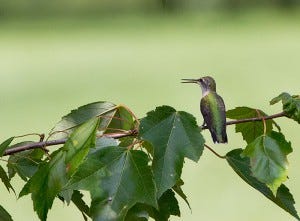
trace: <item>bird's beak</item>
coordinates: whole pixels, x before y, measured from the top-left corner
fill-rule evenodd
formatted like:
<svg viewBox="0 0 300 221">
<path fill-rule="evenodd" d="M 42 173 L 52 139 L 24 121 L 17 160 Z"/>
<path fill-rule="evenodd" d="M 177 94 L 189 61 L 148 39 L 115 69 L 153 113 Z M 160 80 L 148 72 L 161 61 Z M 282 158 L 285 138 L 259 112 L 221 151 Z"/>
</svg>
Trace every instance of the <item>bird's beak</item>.
<svg viewBox="0 0 300 221">
<path fill-rule="evenodd" d="M 198 83 L 198 80 L 196 79 L 180 79 L 183 81 L 180 83 Z"/>
</svg>

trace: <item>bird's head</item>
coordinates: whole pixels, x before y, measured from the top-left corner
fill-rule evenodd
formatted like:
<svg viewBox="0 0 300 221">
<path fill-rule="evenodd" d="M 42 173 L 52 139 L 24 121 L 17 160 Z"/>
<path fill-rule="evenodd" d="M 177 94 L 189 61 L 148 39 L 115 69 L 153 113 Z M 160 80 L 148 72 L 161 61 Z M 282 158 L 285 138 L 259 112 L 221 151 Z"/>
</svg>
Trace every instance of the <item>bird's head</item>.
<svg viewBox="0 0 300 221">
<path fill-rule="evenodd" d="M 211 77 L 210 76 L 206 76 L 198 79 L 182 79 L 182 83 L 195 83 L 201 86 L 201 88 L 203 92 L 203 94 L 209 92 L 209 91 L 213 91 L 216 92 L 216 84 L 215 80 Z"/>
</svg>

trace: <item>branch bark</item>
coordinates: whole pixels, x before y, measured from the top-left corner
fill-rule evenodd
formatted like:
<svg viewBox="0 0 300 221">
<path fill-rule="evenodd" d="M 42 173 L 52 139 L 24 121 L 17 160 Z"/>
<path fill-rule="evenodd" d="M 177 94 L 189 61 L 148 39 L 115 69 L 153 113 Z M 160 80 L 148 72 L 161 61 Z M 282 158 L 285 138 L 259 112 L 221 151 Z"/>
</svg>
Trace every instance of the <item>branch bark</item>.
<svg viewBox="0 0 300 221">
<path fill-rule="evenodd" d="M 18 147 L 7 149 L 3 155 L 3 156 L 10 155 L 20 152 L 32 149 L 41 148 L 45 148 L 49 146 L 51 146 L 63 144 L 67 141 L 66 137 L 65 139 L 54 140 L 48 141 L 36 142 L 18 146 Z M 117 133 L 105 134 L 100 137 L 115 138 L 120 138 L 129 136 L 133 136 L 137 135 L 137 131 L 135 130 L 128 130 L 130 131 L 119 133 Z"/>
<path fill-rule="evenodd" d="M 24 145 L 23 145 L 16 147 L 7 149 L 3 155 L 4 156 L 11 155 L 20 152 L 32 149 L 41 148 L 45 148 L 49 146 L 60 145 L 65 143 L 67 139 L 60 139 L 58 140 L 45 141 L 39 142 L 35 142 Z M 268 116 L 263 117 L 259 117 L 243 119 L 230 121 L 227 122 L 226 125 L 231 125 L 249 122 L 268 120 L 281 117 L 285 117 L 287 116 L 285 112 L 281 112 L 276 114 Z M 139 133 L 138 132 L 137 130 L 128 130 L 130 131 L 119 133 L 117 133 L 105 134 L 100 137 L 116 138 L 116 139 L 129 136 L 135 136 Z M 208 127 L 207 126 L 203 126 L 201 130 L 208 129 Z"/>
</svg>

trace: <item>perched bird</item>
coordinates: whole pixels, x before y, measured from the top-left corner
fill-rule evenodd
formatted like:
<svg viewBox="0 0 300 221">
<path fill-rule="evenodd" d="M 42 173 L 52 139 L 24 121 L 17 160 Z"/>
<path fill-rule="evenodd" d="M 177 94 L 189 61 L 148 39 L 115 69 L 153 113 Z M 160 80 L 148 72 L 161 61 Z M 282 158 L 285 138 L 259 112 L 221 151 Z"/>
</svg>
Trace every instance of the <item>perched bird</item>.
<svg viewBox="0 0 300 221">
<path fill-rule="evenodd" d="M 201 86 L 202 92 L 202 97 L 200 103 L 200 109 L 204 119 L 203 127 L 206 125 L 210 132 L 214 143 L 227 143 L 226 124 L 226 116 L 225 105 L 223 100 L 221 96 L 216 93 L 216 83 L 214 79 L 210 76 L 206 76 L 198 79 L 181 79 L 184 81 L 181 83 L 195 83 Z"/>
</svg>

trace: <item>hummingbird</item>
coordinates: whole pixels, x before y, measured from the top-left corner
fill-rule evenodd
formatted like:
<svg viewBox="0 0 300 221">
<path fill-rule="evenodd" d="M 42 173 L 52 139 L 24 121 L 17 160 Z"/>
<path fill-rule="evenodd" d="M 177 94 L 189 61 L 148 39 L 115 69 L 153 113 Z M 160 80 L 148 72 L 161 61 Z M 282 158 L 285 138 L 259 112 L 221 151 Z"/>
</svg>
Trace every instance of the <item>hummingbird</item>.
<svg viewBox="0 0 300 221">
<path fill-rule="evenodd" d="M 206 76 L 198 79 L 182 79 L 183 83 L 195 83 L 201 86 L 202 92 L 202 97 L 200 103 L 200 110 L 204 119 L 203 127 L 206 125 L 210 132 L 214 143 L 227 143 L 226 124 L 226 114 L 225 105 L 223 100 L 221 96 L 216 93 L 216 82 L 211 76 Z"/>
</svg>

